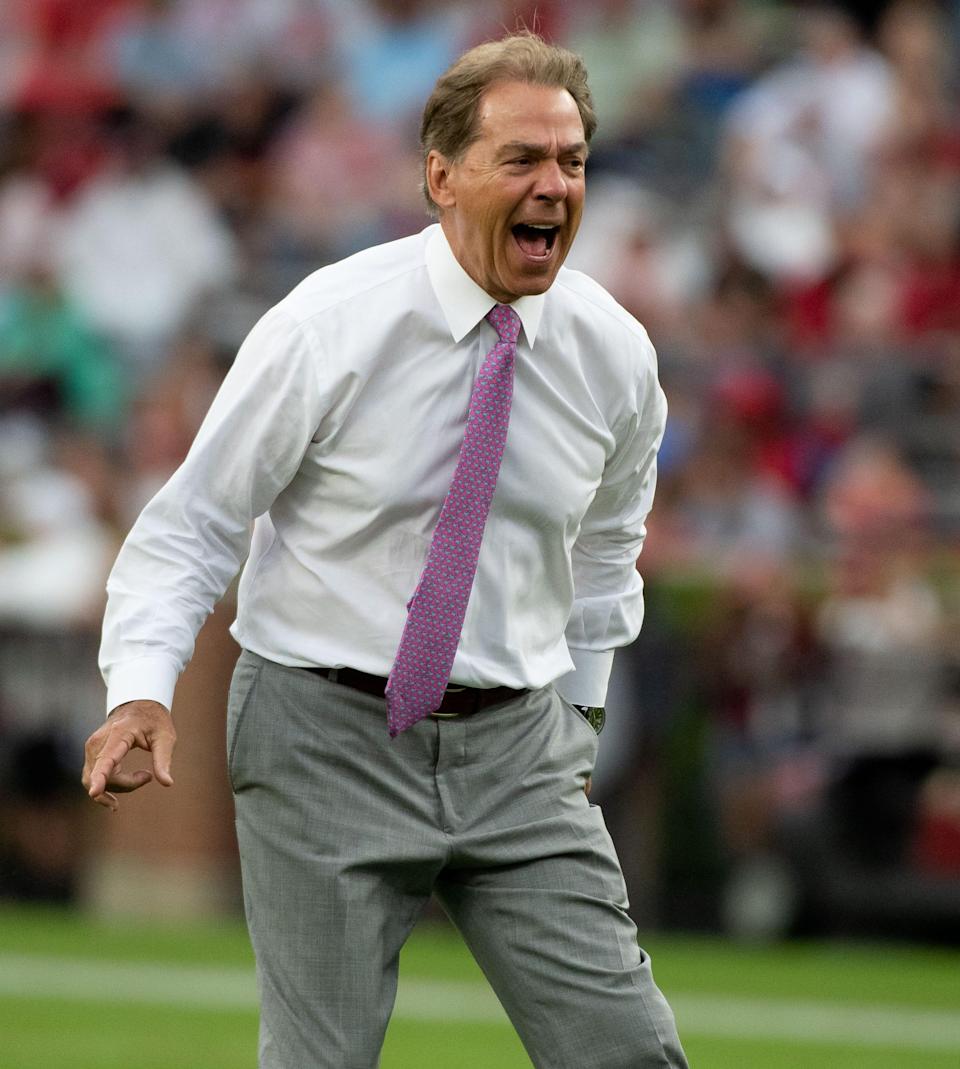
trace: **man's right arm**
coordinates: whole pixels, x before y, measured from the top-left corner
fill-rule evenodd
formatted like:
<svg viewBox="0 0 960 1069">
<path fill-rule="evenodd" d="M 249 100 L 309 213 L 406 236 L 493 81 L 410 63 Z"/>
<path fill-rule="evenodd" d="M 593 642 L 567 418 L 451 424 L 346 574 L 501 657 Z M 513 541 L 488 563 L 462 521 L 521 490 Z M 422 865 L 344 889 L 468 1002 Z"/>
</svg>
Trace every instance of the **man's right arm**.
<svg viewBox="0 0 960 1069">
<path fill-rule="evenodd" d="M 100 664 L 108 690 L 107 708 L 112 714 L 100 732 L 120 718 L 124 729 L 114 738 L 133 739 L 128 749 L 149 740 L 163 722 L 162 738 L 173 728 L 168 722 L 176 680 L 192 654 L 199 628 L 238 570 L 248 548 L 252 519 L 266 511 L 295 474 L 323 416 L 324 404 L 314 356 L 301 329 L 283 310 L 273 309 L 253 328 L 217 395 L 183 464 L 143 511 L 124 543 L 109 579 Z M 109 785 L 123 790 L 114 770 Z M 84 773 L 94 777 L 93 763 Z"/>
</svg>

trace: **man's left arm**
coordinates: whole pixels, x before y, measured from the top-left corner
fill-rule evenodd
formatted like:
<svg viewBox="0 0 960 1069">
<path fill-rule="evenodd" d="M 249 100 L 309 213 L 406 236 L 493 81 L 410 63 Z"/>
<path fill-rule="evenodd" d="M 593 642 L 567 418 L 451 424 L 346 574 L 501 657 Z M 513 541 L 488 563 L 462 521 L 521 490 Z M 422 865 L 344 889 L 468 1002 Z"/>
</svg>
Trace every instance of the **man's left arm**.
<svg viewBox="0 0 960 1069">
<path fill-rule="evenodd" d="M 656 378 L 656 363 L 651 347 L 636 389 L 636 400 L 619 434 L 616 449 L 608 461 L 595 497 L 584 516 L 573 552 L 574 604 L 565 635 L 576 670 L 557 680 L 557 689 L 569 703 L 586 706 L 604 706 L 615 649 L 634 641 L 643 621 L 643 581 L 635 566 L 646 534 L 645 521 L 653 502 L 656 480 L 656 459 L 666 422 L 666 400 Z"/>
</svg>

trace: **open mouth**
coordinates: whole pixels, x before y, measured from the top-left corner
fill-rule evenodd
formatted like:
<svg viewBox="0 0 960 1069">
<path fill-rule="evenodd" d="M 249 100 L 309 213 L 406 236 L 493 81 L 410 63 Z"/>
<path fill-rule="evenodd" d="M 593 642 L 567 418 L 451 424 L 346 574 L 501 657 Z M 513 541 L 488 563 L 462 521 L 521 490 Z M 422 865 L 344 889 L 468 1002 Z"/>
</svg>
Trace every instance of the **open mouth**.
<svg viewBox="0 0 960 1069">
<path fill-rule="evenodd" d="M 512 232 L 518 244 L 525 255 L 534 260 L 545 260 L 550 258 L 559 230 L 559 226 L 540 224 L 525 224 L 521 223 L 512 227 Z"/>
</svg>

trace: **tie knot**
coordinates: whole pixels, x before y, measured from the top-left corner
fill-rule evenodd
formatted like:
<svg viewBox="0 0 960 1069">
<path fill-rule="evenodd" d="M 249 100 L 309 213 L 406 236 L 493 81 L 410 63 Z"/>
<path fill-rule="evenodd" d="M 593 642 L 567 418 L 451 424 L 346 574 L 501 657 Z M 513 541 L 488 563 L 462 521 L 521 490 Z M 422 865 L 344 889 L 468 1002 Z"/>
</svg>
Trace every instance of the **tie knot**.
<svg viewBox="0 0 960 1069">
<path fill-rule="evenodd" d="M 496 304 L 487 315 L 486 319 L 493 325 L 501 341 L 516 345 L 521 323 L 518 315 L 514 309 L 508 305 Z"/>
</svg>

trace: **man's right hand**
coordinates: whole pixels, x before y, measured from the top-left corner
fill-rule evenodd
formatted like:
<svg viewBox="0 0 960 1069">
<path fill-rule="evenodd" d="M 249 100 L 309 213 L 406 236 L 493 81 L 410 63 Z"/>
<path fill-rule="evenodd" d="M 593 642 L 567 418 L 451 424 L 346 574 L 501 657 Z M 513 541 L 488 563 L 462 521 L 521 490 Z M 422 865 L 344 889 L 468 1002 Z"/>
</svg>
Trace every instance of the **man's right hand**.
<svg viewBox="0 0 960 1069">
<path fill-rule="evenodd" d="M 118 809 L 119 803 L 115 793 L 130 793 L 155 779 L 165 787 L 173 784 L 170 768 L 176 740 L 176 734 L 170 712 L 160 703 L 148 700 L 136 700 L 119 706 L 111 712 L 104 724 L 91 735 L 86 744 L 82 782 L 92 800 L 114 811 Z M 145 769 L 125 773 L 118 766 L 129 751 L 136 748 L 152 752 L 153 772 Z"/>
</svg>

